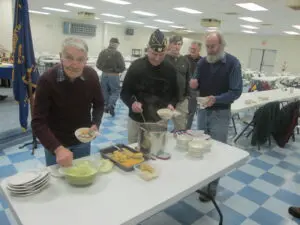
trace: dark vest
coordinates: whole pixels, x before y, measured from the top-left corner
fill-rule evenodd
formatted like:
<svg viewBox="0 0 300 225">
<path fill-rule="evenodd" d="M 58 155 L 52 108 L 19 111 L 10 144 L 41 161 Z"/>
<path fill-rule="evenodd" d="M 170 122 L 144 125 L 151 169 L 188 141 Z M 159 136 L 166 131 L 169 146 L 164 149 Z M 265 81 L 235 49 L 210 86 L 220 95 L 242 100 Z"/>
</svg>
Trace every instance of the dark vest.
<svg viewBox="0 0 300 225">
<path fill-rule="evenodd" d="M 202 58 L 199 62 L 198 67 L 198 72 L 200 76 L 199 83 L 200 97 L 204 97 L 212 95 L 212 96 L 216 96 L 220 95 L 229 91 L 229 77 L 233 69 L 237 59 L 233 56 L 227 53 L 225 55 L 225 59 L 215 63 L 211 64 L 207 62 L 206 58 Z M 215 103 L 212 107 L 206 109 L 230 109 L 230 104 L 219 104 Z"/>
</svg>

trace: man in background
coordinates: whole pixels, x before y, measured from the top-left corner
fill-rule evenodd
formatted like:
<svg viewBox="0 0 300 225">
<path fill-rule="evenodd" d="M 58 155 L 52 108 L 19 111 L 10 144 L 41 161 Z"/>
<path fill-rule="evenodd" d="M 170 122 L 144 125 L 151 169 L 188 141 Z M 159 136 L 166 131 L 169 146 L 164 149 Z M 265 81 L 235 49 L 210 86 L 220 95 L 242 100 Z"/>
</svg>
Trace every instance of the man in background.
<svg viewBox="0 0 300 225">
<path fill-rule="evenodd" d="M 110 113 L 114 118 L 115 114 L 115 106 L 120 94 L 120 75 L 125 69 L 125 64 L 124 59 L 121 53 L 117 49 L 120 44 L 118 38 L 111 38 L 108 48 L 107 48 L 100 52 L 96 65 L 98 69 L 102 71 L 101 84 L 103 91 L 105 106 L 105 112 Z"/>
<path fill-rule="evenodd" d="M 190 79 L 191 78 L 192 78 L 195 72 L 196 67 L 198 62 L 202 57 L 200 56 L 201 46 L 202 46 L 201 42 L 194 41 L 191 44 L 190 48 L 189 46 L 189 54 L 187 55 L 186 56 L 190 63 L 191 75 Z M 189 105 L 188 107 L 189 111 L 187 123 L 187 129 L 191 129 L 194 118 L 197 108 L 197 99 L 195 99 L 199 96 L 199 92 L 196 90 L 191 88 L 190 91 Z"/>
<path fill-rule="evenodd" d="M 174 74 L 177 80 L 178 96 L 179 102 L 176 106 L 176 110 L 181 114 L 174 118 L 173 121 L 175 130 L 186 130 L 187 126 L 188 109 L 189 87 L 189 81 L 191 76 L 191 72 L 190 65 L 188 59 L 184 56 L 179 53 L 181 49 L 183 44 L 183 40 L 182 36 L 174 36 L 170 37 L 169 42 L 168 51 L 166 56 L 166 60 L 172 64 L 176 69 L 176 74 Z"/>
<path fill-rule="evenodd" d="M 122 101 L 129 107 L 128 132 L 128 144 L 135 143 L 138 141 L 138 134 L 141 124 L 145 122 L 150 122 L 154 123 L 160 121 L 161 119 L 157 114 L 157 110 L 163 108 L 168 108 L 174 111 L 174 106 L 178 103 L 177 94 L 176 70 L 170 63 L 165 60 L 167 41 L 164 35 L 160 30 L 156 30 L 150 37 L 147 52 L 147 56 L 138 59 L 133 62 L 129 68 L 122 86 L 121 97 Z"/>
<path fill-rule="evenodd" d="M 86 66 L 88 51 L 88 46 L 83 40 L 76 38 L 67 38 L 63 43 L 60 55 L 61 63 L 55 66 L 41 76 L 37 85 L 33 110 L 32 127 L 33 132 L 45 148 L 46 165 L 49 166 L 57 163 L 61 166 L 67 167 L 72 165 L 72 160 L 90 155 L 90 143 L 82 143 L 76 139 L 74 132 L 79 128 L 90 127 L 90 131 L 98 131 L 101 121 L 103 113 L 104 105 L 102 93 L 98 76 L 96 71 L 90 67 Z"/>
<path fill-rule="evenodd" d="M 203 130 L 215 140 L 225 143 L 227 142 L 228 131 L 231 114 L 230 109 L 233 102 L 240 97 L 243 88 L 242 81 L 241 65 L 238 59 L 232 55 L 224 51 L 225 45 L 226 45 L 224 37 L 218 32 L 210 32 L 206 37 L 207 56 L 201 59 L 198 63 L 196 71 L 195 78 L 190 81 L 191 88 L 195 89 L 197 88 L 200 92 L 200 97 L 207 97 L 207 102 L 205 105 L 206 109 L 198 109 L 198 129 Z M 215 180 L 208 185 L 201 190 L 214 198 L 216 196 L 219 179 Z M 200 195 L 200 200 L 205 202 L 211 200 L 205 197 Z"/>
</svg>

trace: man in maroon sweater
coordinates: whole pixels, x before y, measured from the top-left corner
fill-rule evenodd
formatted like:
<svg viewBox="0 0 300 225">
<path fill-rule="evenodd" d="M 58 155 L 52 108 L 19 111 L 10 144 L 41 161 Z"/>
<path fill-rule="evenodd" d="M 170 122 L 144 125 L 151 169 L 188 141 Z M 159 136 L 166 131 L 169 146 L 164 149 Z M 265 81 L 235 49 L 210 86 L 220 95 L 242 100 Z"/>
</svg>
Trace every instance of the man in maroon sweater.
<svg viewBox="0 0 300 225">
<path fill-rule="evenodd" d="M 104 102 L 99 79 L 95 70 L 85 65 L 87 61 L 88 46 L 83 40 L 75 38 L 67 38 L 63 43 L 62 48 L 62 52 L 60 53 L 61 63 L 43 74 L 39 79 L 35 95 L 35 99 L 33 111 L 32 126 L 33 131 L 45 148 L 46 162 L 47 166 L 52 165 L 57 163 L 62 166 L 71 166 L 73 158 L 78 158 L 86 156 L 90 154 L 90 143 L 80 143 L 76 138 L 74 134 L 75 130 L 82 127 L 89 127 L 93 130 L 98 131 L 104 111 Z"/>
</svg>

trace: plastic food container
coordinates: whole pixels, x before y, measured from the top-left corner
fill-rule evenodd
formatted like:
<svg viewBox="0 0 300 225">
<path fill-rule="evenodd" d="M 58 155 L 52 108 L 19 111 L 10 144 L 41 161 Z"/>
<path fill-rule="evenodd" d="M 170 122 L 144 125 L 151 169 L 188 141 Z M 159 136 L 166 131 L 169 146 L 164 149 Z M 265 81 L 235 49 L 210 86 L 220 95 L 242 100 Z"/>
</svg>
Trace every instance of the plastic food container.
<svg viewBox="0 0 300 225">
<path fill-rule="evenodd" d="M 138 176 L 142 179 L 146 181 L 149 181 L 154 179 L 158 177 L 159 173 L 157 166 L 154 165 L 147 162 L 148 163 L 144 163 L 137 165 L 134 166 L 136 172 Z"/>
</svg>

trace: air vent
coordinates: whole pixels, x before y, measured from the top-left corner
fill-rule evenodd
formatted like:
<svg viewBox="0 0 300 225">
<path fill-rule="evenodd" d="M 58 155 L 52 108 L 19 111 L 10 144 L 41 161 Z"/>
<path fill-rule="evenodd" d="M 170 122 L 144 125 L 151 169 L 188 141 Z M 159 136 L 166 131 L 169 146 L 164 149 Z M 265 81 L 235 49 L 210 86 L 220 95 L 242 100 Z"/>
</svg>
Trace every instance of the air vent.
<svg viewBox="0 0 300 225">
<path fill-rule="evenodd" d="M 288 7 L 294 10 L 300 10 L 300 0 L 286 0 L 286 3 L 287 7 Z"/>
<path fill-rule="evenodd" d="M 226 12 L 223 14 L 231 16 L 240 15 L 238 13 L 234 12 Z"/>
<path fill-rule="evenodd" d="M 207 28 L 210 27 L 216 27 L 216 28 L 220 27 L 221 23 L 221 20 L 210 18 L 203 18 L 205 19 L 201 19 L 201 24 L 202 26 Z"/>
<path fill-rule="evenodd" d="M 85 24 L 75 23 L 68 22 L 64 22 L 63 27 L 63 33 L 66 34 L 76 35 L 83 36 L 89 36 L 93 37 L 96 36 L 96 25 Z"/>
<path fill-rule="evenodd" d="M 95 18 L 95 13 L 82 11 L 80 12 L 78 12 L 77 15 L 79 19 L 90 20 L 96 19 Z"/>
</svg>

